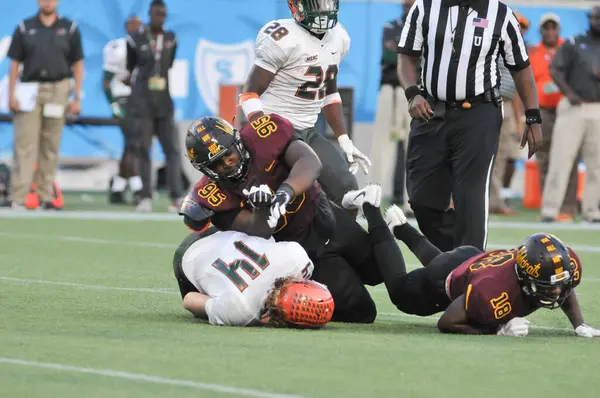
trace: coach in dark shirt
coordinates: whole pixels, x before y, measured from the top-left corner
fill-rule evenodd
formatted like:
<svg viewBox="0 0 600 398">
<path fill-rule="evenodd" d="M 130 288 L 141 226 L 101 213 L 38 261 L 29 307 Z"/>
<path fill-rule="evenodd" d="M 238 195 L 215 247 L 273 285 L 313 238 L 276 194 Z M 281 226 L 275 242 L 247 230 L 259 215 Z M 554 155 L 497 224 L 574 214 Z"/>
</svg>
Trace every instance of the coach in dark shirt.
<svg viewBox="0 0 600 398">
<path fill-rule="evenodd" d="M 525 106 L 528 126 L 524 136 L 529 145 L 529 157 L 541 144 L 541 120 L 535 83 L 517 20 L 509 7 L 497 0 L 417 0 L 411 8 L 398 45 L 400 76 L 409 104 L 409 112 L 413 118 L 407 152 L 407 185 L 410 203 L 422 231 L 440 250 L 447 251 L 464 244 L 486 249 L 490 179 L 502 121 L 502 102 L 499 90 L 500 78 L 497 66 L 497 57 L 502 54 L 505 66 L 512 72 L 517 90 Z M 417 59 L 423 55 L 422 86 L 417 86 Z M 452 196 L 454 209 L 449 207 Z"/>
<path fill-rule="evenodd" d="M 170 190 L 171 204 L 170 208 L 175 210 L 182 195 L 181 161 L 179 139 L 174 122 L 174 106 L 169 91 L 168 71 L 173 65 L 177 46 L 175 33 L 162 29 L 166 18 L 166 7 L 161 0 L 154 0 L 150 7 L 150 23 L 127 38 L 127 68 L 132 75 L 132 91 L 129 101 L 129 110 L 134 120 L 135 127 L 140 139 L 139 151 L 140 163 L 140 173 L 143 184 L 137 210 L 146 212 L 152 210 L 152 186 L 150 153 L 153 136 L 157 136 L 166 156 L 167 182 Z"/>
<path fill-rule="evenodd" d="M 11 59 L 9 79 L 9 98 L 10 108 L 14 115 L 14 162 L 12 186 L 12 207 L 18 209 L 22 208 L 33 182 L 42 207 L 46 209 L 57 208 L 52 200 L 54 195 L 53 184 L 57 167 L 60 144 L 67 110 L 72 114 L 79 114 L 81 108 L 80 98 L 83 76 L 83 52 L 79 30 L 76 23 L 65 18 L 59 17 L 55 11 L 59 0 L 39 0 L 40 9 L 37 15 L 20 22 L 14 32 L 8 54 Z M 69 96 L 71 92 L 70 77 L 74 78 L 73 100 L 69 105 Z M 19 76 L 19 68 L 22 64 L 23 69 Z M 16 84 L 19 77 L 21 83 Z"/>
<path fill-rule="evenodd" d="M 550 162 L 543 193 L 541 214 L 542 221 L 549 222 L 556 221 L 567 189 L 571 167 L 577 159 L 580 150 L 586 167 L 586 177 L 582 205 L 582 216 L 588 222 L 600 223 L 600 211 L 598 207 L 600 200 L 600 7 L 594 7 L 589 15 L 590 28 L 586 33 L 569 38 L 557 51 L 550 66 L 551 77 L 564 95 L 557 108 L 557 116 L 550 151 Z"/>
</svg>

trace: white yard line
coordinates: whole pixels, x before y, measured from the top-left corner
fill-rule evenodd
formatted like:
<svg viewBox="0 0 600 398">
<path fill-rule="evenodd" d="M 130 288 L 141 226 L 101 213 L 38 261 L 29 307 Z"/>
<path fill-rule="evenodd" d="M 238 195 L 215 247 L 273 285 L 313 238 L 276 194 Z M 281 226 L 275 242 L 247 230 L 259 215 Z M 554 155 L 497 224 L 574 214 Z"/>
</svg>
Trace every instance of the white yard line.
<svg viewBox="0 0 600 398">
<path fill-rule="evenodd" d="M 0 276 L 0 281 L 4 281 L 27 284 L 40 284 L 62 286 L 93 290 L 116 291 L 143 292 L 148 293 L 171 294 L 180 294 L 172 289 L 162 288 L 143 288 L 121 287 L 97 285 L 93 285 L 44 280 L 37 279 L 17 278 L 4 276 Z"/>
<path fill-rule="evenodd" d="M 138 373 L 133 373 L 107 369 L 99 369 L 52 363 L 32 361 L 16 358 L 0 357 L 0 363 L 19 366 L 48 369 L 49 370 L 73 373 L 81 373 L 148 383 L 168 385 L 182 387 L 186 387 L 200 390 L 231 394 L 241 396 L 264 398 L 299 398 L 301 396 L 272 393 L 264 391 L 240 388 L 224 385 L 200 382 L 189 380 L 175 379 Z"/>
<path fill-rule="evenodd" d="M 181 216 L 171 213 L 145 213 L 125 212 L 95 211 L 16 211 L 9 209 L 0 209 L 0 219 L 66 219 L 83 220 L 106 221 L 170 221 L 181 222 Z M 506 229 L 517 229 L 522 230 L 524 229 L 551 230 L 600 231 L 600 224 L 580 223 L 551 223 L 529 222 L 501 221 L 489 221 L 489 228 Z M 360 224 L 365 224 L 365 219 L 359 219 Z M 416 221 L 410 220 L 411 224 L 416 225 Z"/>
</svg>

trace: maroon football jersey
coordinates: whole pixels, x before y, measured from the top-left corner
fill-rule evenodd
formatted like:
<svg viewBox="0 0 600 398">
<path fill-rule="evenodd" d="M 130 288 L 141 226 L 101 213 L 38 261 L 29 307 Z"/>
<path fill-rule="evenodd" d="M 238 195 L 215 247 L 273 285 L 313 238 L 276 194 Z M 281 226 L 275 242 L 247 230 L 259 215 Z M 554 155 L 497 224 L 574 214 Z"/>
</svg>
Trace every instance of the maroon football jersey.
<svg viewBox="0 0 600 398">
<path fill-rule="evenodd" d="M 276 114 L 269 114 L 245 125 L 240 132 L 241 139 L 244 146 L 250 153 L 251 157 L 247 175 L 236 188 L 228 188 L 214 182 L 205 176 L 194 186 L 192 198 L 201 205 L 215 212 L 239 211 L 241 208 L 252 209 L 247 203 L 242 191 L 266 183 L 274 193 L 287 178 L 290 170 L 283 162 L 282 157 L 291 141 L 294 133 L 293 125 L 286 119 Z M 273 235 L 277 241 L 298 241 L 309 231 L 316 212 L 319 195 L 319 188 L 317 182 L 306 192 L 295 197 L 287 206 L 285 215 L 281 217 Z"/>
<path fill-rule="evenodd" d="M 533 301 L 524 296 L 517 278 L 515 267 L 517 253 L 517 249 L 510 250 L 498 250 L 482 253 L 469 259 L 454 270 L 448 278 L 447 291 L 451 300 L 455 299 L 464 294 L 466 295 L 466 310 L 470 319 L 481 325 L 497 326 L 505 323 L 516 317 L 525 317 L 539 308 Z M 581 278 L 581 263 L 576 254 L 569 248 L 571 263 L 575 268 L 574 286 L 578 285 Z"/>
</svg>

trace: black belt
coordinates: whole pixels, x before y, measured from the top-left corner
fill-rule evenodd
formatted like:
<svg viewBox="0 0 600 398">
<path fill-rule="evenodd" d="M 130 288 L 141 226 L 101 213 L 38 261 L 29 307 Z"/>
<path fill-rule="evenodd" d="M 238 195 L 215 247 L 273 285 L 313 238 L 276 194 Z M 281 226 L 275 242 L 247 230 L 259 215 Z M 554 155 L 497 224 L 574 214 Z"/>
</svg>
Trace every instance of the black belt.
<svg viewBox="0 0 600 398">
<path fill-rule="evenodd" d="M 498 102 L 501 98 L 499 88 L 495 87 L 489 90 L 488 90 L 482 94 L 462 100 L 458 101 L 442 101 L 436 98 L 429 96 L 427 97 L 433 101 L 445 103 L 448 107 L 455 109 L 461 108 L 467 110 L 477 105 L 485 103 L 489 103 L 495 101 L 494 98 L 498 99 Z"/>
</svg>

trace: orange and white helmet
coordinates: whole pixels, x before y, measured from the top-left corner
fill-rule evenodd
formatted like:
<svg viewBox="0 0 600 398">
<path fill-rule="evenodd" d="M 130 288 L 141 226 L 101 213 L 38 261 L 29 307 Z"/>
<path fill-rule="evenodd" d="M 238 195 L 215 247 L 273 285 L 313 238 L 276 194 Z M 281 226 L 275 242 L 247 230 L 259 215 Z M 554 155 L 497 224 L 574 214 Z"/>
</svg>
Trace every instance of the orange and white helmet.
<svg viewBox="0 0 600 398">
<path fill-rule="evenodd" d="M 324 326 L 331 320 L 334 310 L 334 300 L 326 286 L 316 282 L 308 280 L 302 280 L 300 281 L 289 281 L 281 286 L 281 289 L 275 289 L 276 295 L 272 301 L 271 308 L 269 309 L 271 322 L 274 326 L 283 326 L 305 328 L 320 328 Z"/>
</svg>

